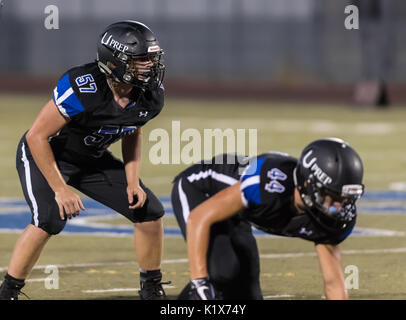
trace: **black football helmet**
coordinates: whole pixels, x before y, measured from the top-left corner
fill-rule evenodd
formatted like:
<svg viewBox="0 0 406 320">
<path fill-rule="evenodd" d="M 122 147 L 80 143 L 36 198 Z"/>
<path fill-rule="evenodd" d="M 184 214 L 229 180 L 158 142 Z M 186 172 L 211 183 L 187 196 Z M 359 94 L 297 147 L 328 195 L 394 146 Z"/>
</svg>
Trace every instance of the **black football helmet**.
<svg viewBox="0 0 406 320">
<path fill-rule="evenodd" d="M 364 191 L 364 185 L 362 184 L 363 174 L 363 167 L 362 160 L 354 149 L 341 139 L 333 138 L 315 140 L 307 146 L 306 146 L 302 153 L 294 172 L 294 180 L 307 212 L 324 228 L 332 232 L 341 230 L 346 227 L 348 223 L 356 218 L 356 212 L 355 203 L 362 195 Z M 327 208 L 324 205 L 325 196 L 329 196 L 336 202 L 340 202 L 341 206 L 340 212 L 333 207 Z"/>
<path fill-rule="evenodd" d="M 151 89 L 156 88 L 162 83 L 164 75 L 165 67 L 162 61 L 163 52 L 154 33 L 145 25 L 139 22 L 130 20 L 126 20 L 109 25 L 99 37 L 97 52 L 97 60 L 100 70 L 116 81 L 139 87 L 143 89 Z M 149 72 L 140 73 L 135 66 L 135 61 L 151 61 L 153 66 L 149 68 Z"/>
</svg>

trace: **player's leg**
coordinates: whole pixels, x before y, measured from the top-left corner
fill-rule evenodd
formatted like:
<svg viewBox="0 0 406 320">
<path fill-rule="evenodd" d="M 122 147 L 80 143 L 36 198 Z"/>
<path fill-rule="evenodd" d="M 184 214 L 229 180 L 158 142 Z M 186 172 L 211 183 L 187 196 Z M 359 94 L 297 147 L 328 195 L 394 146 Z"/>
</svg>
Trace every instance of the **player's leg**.
<svg viewBox="0 0 406 320">
<path fill-rule="evenodd" d="M 24 281 L 31 271 L 38 259 L 45 245 L 51 236 L 60 232 L 65 225 L 66 221 L 61 220 L 59 213 L 59 209 L 54 199 L 54 193 L 36 165 L 23 138 L 18 147 L 16 163 L 19 176 L 25 198 L 32 212 L 32 219 L 31 223 L 23 232 L 19 237 L 14 248 L 7 273 L 0 289 L 0 299 L 17 299 L 19 290 L 24 286 Z"/>
<path fill-rule="evenodd" d="M 243 220 L 238 221 L 234 221 L 233 233 L 231 237 L 232 241 L 232 245 L 235 251 L 239 264 L 240 268 L 239 272 L 234 280 L 228 288 L 227 297 L 234 300 L 262 300 L 263 298 L 260 283 L 260 262 L 258 249 L 256 240 L 252 232 L 251 224 Z"/>
<path fill-rule="evenodd" d="M 157 197 L 153 194 L 151 190 L 141 183 L 141 186 L 147 194 L 148 203 L 144 204 L 144 206 L 147 210 L 145 212 L 145 221 L 134 223 L 134 246 L 137 259 L 140 269 L 140 280 L 141 289 L 140 294 L 141 298 L 146 300 L 166 298 L 165 292 L 162 290 L 161 283 L 162 277 L 161 270 L 161 266 L 163 246 L 163 227 L 162 218 L 153 219 L 157 216 L 164 212 L 163 206 Z M 155 220 L 148 220 L 148 212 L 155 213 L 149 218 Z"/>
<path fill-rule="evenodd" d="M 203 162 L 195 164 L 191 166 L 179 174 L 174 178 L 171 197 L 172 205 L 178 224 L 182 232 L 184 238 L 186 238 L 186 222 L 191 210 L 214 194 L 221 190 L 238 181 L 238 160 L 235 155 L 231 165 L 227 164 L 228 155 L 226 154 L 212 158 L 211 163 L 206 164 Z M 222 164 L 217 164 L 216 159 L 220 159 Z"/>
<path fill-rule="evenodd" d="M 135 253 L 140 269 L 140 285 L 141 289 L 139 293 L 142 300 L 147 300 L 166 299 L 166 295 L 161 285 L 164 284 L 162 281 L 161 265 L 163 245 L 163 229 L 162 218 L 152 221 L 147 221 L 138 223 L 134 223 L 134 243 Z M 171 282 L 167 282 L 168 285 Z"/>
<path fill-rule="evenodd" d="M 224 298 L 224 292 L 233 280 L 236 278 L 240 271 L 239 261 L 231 242 L 230 235 L 233 226 L 229 220 L 214 224 L 210 231 L 210 238 L 207 258 L 209 278 L 215 287 L 218 298 Z M 189 181 L 186 177 L 203 172 L 198 164 L 193 166 L 177 177 L 174 182 L 171 197 L 173 209 L 184 238 L 186 238 L 186 222 L 191 211 L 202 202 L 208 199 L 209 195 L 204 192 L 205 188 L 212 183 L 204 179 Z M 188 299 L 188 289 L 186 286 L 177 299 L 184 300 Z"/>
<path fill-rule="evenodd" d="M 110 153 L 106 153 L 102 158 L 92 163 L 92 167 L 88 167 L 80 177 L 76 180 L 70 181 L 71 185 L 95 200 L 111 208 L 124 216 L 134 223 L 134 242 L 135 254 L 140 267 L 141 289 L 140 294 L 142 299 L 161 299 L 166 298 L 162 285 L 162 275 L 160 269 L 162 256 L 163 238 L 162 216 L 164 215 L 164 210 L 162 204 L 149 188 L 147 188 L 140 180 L 140 185 L 147 194 L 147 198 L 142 208 L 134 209 L 129 209 L 128 197 L 126 191 L 127 185 L 124 167 L 123 163 L 114 157 Z"/>
<path fill-rule="evenodd" d="M 0 288 L 0 300 L 17 300 L 21 289 L 25 286 L 25 281 L 39 257 L 50 236 L 47 232 L 33 225 L 29 225 L 19 237 L 14 248 L 12 256 L 9 264 L 7 273 L 4 278 L 4 280 Z"/>
<path fill-rule="evenodd" d="M 26 279 L 39 257 L 44 247 L 51 236 L 50 234 L 44 231 L 44 230 L 33 225 L 28 225 L 21 235 L 19 237 L 15 245 L 8 269 L 8 274 L 13 277 L 17 279 Z"/>
<path fill-rule="evenodd" d="M 179 176 L 174 180 L 173 184 L 171 196 L 172 207 L 177 221 L 183 236 L 186 240 L 186 222 L 191 211 L 192 210 L 201 203 L 208 199 L 208 196 L 198 188 L 187 180 L 185 176 Z"/>
<path fill-rule="evenodd" d="M 162 261 L 163 239 L 163 228 L 162 219 L 160 218 L 153 221 L 149 221 L 137 223 L 134 223 L 134 245 L 137 259 L 139 266 L 141 270 L 156 270 L 160 269 L 161 259 Z"/>
</svg>

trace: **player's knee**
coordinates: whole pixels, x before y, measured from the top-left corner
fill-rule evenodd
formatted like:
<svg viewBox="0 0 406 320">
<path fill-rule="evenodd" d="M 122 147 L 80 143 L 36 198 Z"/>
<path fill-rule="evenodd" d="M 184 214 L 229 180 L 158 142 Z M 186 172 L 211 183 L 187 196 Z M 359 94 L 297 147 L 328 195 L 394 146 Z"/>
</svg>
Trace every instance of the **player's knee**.
<svg viewBox="0 0 406 320">
<path fill-rule="evenodd" d="M 150 194 L 146 201 L 146 202 L 141 210 L 135 211 L 140 218 L 137 222 L 152 221 L 157 221 L 164 216 L 165 212 L 163 205 L 159 199 L 154 195 Z"/>
<path fill-rule="evenodd" d="M 41 223 L 37 226 L 46 232 L 51 235 L 56 235 L 60 233 L 64 228 L 66 224 L 66 220 L 59 219 L 55 219 L 53 220 Z"/>
<path fill-rule="evenodd" d="M 150 221 L 137 222 L 135 223 L 134 224 L 135 229 L 146 234 L 150 234 L 151 235 L 155 234 L 160 235 L 163 231 L 163 227 L 162 218 L 158 218 L 158 219 Z"/>
</svg>

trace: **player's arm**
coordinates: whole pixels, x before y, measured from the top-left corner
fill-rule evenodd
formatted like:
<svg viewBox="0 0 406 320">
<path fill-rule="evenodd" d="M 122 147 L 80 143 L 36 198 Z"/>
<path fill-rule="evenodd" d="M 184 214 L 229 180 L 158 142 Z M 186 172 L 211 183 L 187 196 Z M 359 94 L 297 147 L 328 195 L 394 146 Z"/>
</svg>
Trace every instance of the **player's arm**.
<svg viewBox="0 0 406 320">
<path fill-rule="evenodd" d="M 326 298 L 330 300 L 339 300 L 348 299 L 348 293 L 345 287 L 345 283 L 344 276 L 341 265 L 341 255 L 340 250 L 338 245 L 321 244 L 317 244 L 316 248 L 318 255 L 324 282 L 324 287 Z"/>
<path fill-rule="evenodd" d="M 29 131 L 27 132 L 26 139 L 32 155 L 37 166 L 45 178 L 52 189 L 55 193 L 55 199 L 58 204 L 61 218 L 65 219 L 64 214 L 64 210 L 69 218 L 80 213 L 80 209 L 85 210 L 79 196 L 70 190 L 62 176 L 57 166 L 53 152 L 49 143 L 49 137 L 53 136 L 65 126 L 70 120 L 61 115 L 56 106 L 53 100 L 50 100 L 43 108 L 37 117 Z"/>
<path fill-rule="evenodd" d="M 206 257 L 209 243 L 210 227 L 215 223 L 227 219 L 234 215 L 239 211 L 244 208 L 241 198 L 240 183 L 239 182 L 221 191 L 201 204 L 191 211 L 190 215 L 187 221 L 187 234 L 188 256 L 190 265 L 191 279 L 193 280 L 208 277 Z"/>
<path fill-rule="evenodd" d="M 141 187 L 139 182 L 141 162 L 142 136 L 141 128 L 137 128 L 134 134 L 129 135 L 125 135 L 122 139 L 122 152 L 126 175 L 127 183 L 127 190 L 128 200 L 130 205 L 129 208 L 132 209 L 139 208 L 143 206 L 146 200 L 146 194 Z M 135 199 L 135 195 L 138 202 L 133 203 Z"/>
</svg>

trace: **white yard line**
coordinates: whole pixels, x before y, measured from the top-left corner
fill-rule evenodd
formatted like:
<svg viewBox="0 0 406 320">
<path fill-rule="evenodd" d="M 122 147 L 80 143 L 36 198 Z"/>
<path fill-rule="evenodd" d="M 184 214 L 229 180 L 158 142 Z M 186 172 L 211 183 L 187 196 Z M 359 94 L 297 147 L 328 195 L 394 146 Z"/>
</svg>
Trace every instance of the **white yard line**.
<svg viewBox="0 0 406 320">
<path fill-rule="evenodd" d="M 25 282 L 42 282 L 46 280 L 48 278 L 36 278 L 32 279 L 26 279 Z"/>
<path fill-rule="evenodd" d="M 102 289 L 86 290 L 82 290 L 83 293 L 100 293 L 117 292 L 129 292 L 138 291 L 141 289 L 139 288 L 112 288 L 110 289 Z M 172 289 L 177 287 L 173 286 L 164 285 L 161 287 L 168 289 Z"/>
<path fill-rule="evenodd" d="M 106 290 L 101 289 L 87 290 L 82 290 L 83 293 L 99 293 L 116 292 L 131 292 L 138 291 L 141 289 L 139 288 L 113 288 L 111 289 L 104 289 Z"/>
<path fill-rule="evenodd" d="M 340 252 L 344 255 L 356 255 L 377 254 L 385 254 L 396 253 L 394 254 L 402 253 L 406 253 L 406 248 L 394 248 L 390 249 L 374 249 L 352 250 L 344 250 Z M 317 256 L 317 252 L 307 252 L 305 253 L 292 253 L 270 254 L 261 254 L 260 257 L 262 259 L 272 259 L 291 258 L 310 257 Z"/>
<path fill-rule="evenodd" d="M 344 255 L 355 255 L 378 254 L 399 254 L 406 253 L 406 248 L 390 248 L 388 249 L 374 249 L 352 250 L 343 250 L 341 253 Z M 119 265 L 138 264 L 134 261 L 123 261 L 121 262 L 114 262 L 92 263 L 63 264 L 55 264 L 59 268 L 76 268 L 91 267 L 104 266 Z M 261 254 L 260 257 L 262 259 L 280 259 L 291 258 L 310 257 L 317 256 L 316 252 L 301 252 L 299 253 L 289 253 L 267 254 Z M 163 260 L 161 264 L 187 263 L 189 259 L 185 258 L 179 259 L 173 259 Z M 37 265 L 32 269 L 44 269 L 49 265 Z M 8 267 L 1 267 L 0 272 L 7 271 Z"/>
<path fill-rule="evenodd" d="M 286 298 L 291 298 L 295 297 L 295 295 L 285 294 L 281 294 L 279 295 L 271 295 L 265 296 L 262 298 L 267 299 L 271 299 Z"/>
<path fill-rule="evenodd" d="M 406 191 L 406 182 L 404 181 L 400 182 L 397 182 L 391 183 L 389 187 L 391 190 L 402 191 Z"/>
</svg>

